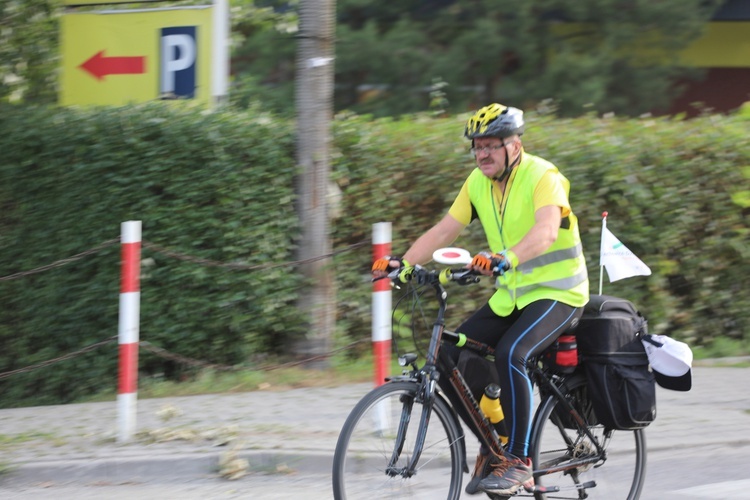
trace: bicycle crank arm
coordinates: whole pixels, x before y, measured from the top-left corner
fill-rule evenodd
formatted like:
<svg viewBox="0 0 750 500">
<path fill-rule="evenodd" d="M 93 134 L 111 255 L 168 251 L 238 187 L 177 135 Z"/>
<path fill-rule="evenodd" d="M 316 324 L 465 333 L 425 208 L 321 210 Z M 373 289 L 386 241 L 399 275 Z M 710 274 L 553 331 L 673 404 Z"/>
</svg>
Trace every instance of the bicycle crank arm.
<svg viewBox="0 0 750 500">
<path fill-rule="evenodd" d="M 596 487 L 596 482 L 592 480 L 584 483 L 570 486 L 545 486 L 537 485 L 530 487 L 523 487 L 527 493 L 541 493 L 539 494 L 553 493 L 565 490 L 569 490 L 573 489 L 578 490 L 594 488 Z"/>
</svg>

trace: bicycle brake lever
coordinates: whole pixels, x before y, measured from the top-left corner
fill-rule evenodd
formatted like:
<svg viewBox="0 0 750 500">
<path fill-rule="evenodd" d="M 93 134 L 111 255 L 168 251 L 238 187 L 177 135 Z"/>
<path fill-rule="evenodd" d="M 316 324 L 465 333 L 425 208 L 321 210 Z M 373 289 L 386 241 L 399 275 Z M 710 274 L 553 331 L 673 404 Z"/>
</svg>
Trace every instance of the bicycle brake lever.
<svg viewBox="0 0 750 500">
<path fill-rule="evenodd" d="M 466 285 L 480 282 L 480 277 L 476 275 L 470 270 L 465 270 L 458 273 L 453 273 L 453 280 L 460 285 Z"/>
<path fill-rule="evenodd" d="M 391 286 L 400 289 L 400 283 L 397 283 L 398 279 L 398 269 L 384 276 L 382 276 L 371 278 L 371 282 L 374 283 L 384 279 L 389 279 L 391 283 Z"/>
</svg>

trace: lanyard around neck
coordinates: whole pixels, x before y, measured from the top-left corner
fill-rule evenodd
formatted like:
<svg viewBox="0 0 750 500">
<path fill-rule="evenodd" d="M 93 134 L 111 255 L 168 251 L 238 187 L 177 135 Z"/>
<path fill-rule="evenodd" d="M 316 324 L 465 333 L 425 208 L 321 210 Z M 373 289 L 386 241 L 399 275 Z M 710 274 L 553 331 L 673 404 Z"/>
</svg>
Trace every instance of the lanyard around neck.
<svg viewBox="0 0 750 500">
<path fill-rule="evenodd" d="M 493 213 L 503 249 L 507 249 L 507 245 L 505 243 L 503 233 L 504 218 L 510 194 L 511 182 L 515 176 L 515 168 L 507 180 L 505 188 L 502 192 L 500 203 L 501 210 L 499 210 L 495 203 L 494 190 L 494 181 L 491 181 L 490 188 L 491 190 L 490 195 L 493 208 Z M 498 212 L 500 212 L 500 218 L 498 218 Z"/>
</svg>

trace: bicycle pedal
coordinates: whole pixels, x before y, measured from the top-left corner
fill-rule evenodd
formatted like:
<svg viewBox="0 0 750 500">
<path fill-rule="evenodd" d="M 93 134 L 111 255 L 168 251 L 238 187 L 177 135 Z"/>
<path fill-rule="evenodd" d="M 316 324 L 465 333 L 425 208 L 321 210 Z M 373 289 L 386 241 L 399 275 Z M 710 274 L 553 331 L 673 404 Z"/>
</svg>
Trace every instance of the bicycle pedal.
<svg viewBox="0 0 750 500">
<path fill-rule="evenodd" d="M 559 492 L 563 490 L 569 490 L 573 489 L 578 490 L 596 488 L 596 482 L 592 480 L 584 483 L 570 486 L 546 486 L 536 485 L 529 487 L 523 487 L 526 492 L 531 494 L 538 493 L 542 494 Z"/>
<path fill-rule="evenodd" d="M 548 493 L 552 493 L 560 491 L 560 487 L 556 486 L 551 486 L 547 487 L 538 485 L 532 486 L 524 486 L 525 492 L 531 494 L 538 493 L 543 494 Z"/>
</svg>

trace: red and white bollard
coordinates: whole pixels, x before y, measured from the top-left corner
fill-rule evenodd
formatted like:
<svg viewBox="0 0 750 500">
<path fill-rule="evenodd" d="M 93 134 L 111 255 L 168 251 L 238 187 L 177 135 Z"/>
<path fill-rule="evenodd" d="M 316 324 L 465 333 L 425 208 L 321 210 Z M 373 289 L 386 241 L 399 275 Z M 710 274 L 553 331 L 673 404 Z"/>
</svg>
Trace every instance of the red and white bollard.
<svg viewBox="0 0 750 500">
<path fill-rule="evenodd" d="M 390 281 L 386 278 L 373 282 L 372 309 L 372 333 L 374 368 L 374 381 L 376 387 L 383 384 L 385 377 L 389 375 L 391 352 L 392 331 L 391 318 L 392 296 Z M 373 225 L 373 262 L 381 257 L 390 255 L 391 249 L 392 234 L 391 223 L 387 222 L 382 222 Z"/>
<path fill-rule="evenodd" d="M 119 352 L 118 415 L 118 442 L 127 442 L 135 435 L 137 399 L 138 355 L 140 308 L 140 272 L 141 250 L 141 221 L 129 221 L 121 224 L 121 282 L 118 338 Z"/>
</svg>

